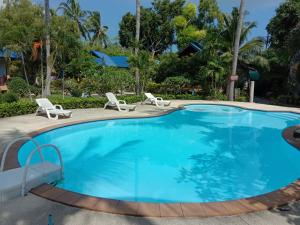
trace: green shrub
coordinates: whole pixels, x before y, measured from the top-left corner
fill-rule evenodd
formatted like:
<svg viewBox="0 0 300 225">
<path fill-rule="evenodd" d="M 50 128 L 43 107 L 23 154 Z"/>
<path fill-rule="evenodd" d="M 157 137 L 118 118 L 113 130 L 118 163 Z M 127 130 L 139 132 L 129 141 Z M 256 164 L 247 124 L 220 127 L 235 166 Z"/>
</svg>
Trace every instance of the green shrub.
<svg viewBox="0 0 300 225">
<path fill-rule="evenodd" d="M 130 72 L 126 69 L 112 68 L 108 67 L 104 69 L 103 73 L 100 77 L 99 82 L 101 82 L 102 86 L 102 93 L 104 93 L 108 91 L 111 91 L 117 93 L 120 91 L 122 95 L 125 90 L 130 91 L 134 90 L 135 81 L 134 78 Z"/>
<path fill-rule="evenodd" d="M 40 90 L 42 89 L 36 86 L 31 85 L 30 88 L 31 93 L 35 95 L 36 96 L 38 96 L 42 91 Z"/>
<path fill-rule="evenodd" d="M 28 87 L 25 80 L 20 77 L 14 77 L 8 84 L 9 90 L 15 93 L 19 96 L 21 97 L 28 96 Z"/>
<path fill-rule="evenodd" d="M 247 102 L 248 101 L 248 97 L 243 95 L 239 96 L 237 99 L 236 97 L 236 101 L 241 102 Z"/>
<path fill-rule="evenodd" d="M 0 118 L 8 117 L 13 116 L 28 114 L 36 112 L 37 106 L 35 103 L 27 101 L 20 101 L 18 102 L 8 103 L 4 103 L 0 104 Z"/>
<path fill-rule="evenodd" d="M 97 85 L 100 85 L 100 82 L 96 82 L 98 81 L 94 78 L 85 78 L 85 80 L 84 78 L 80 84 L 80 87 L 84 93 L 88 93 L 86 94 L 91 95 L 93 93 L 98 93 L 99 86 Z"/>
<path fill-rule="evenodd" d="M 174 77 L 170 77 L 166 78 L 163 84 L 166 89 L 167 93 L 178 94 L 180 94 L 183 87 L 189 84 L 190 82 L 189 80 L 182 76 L 176 76 Z"/>
<path fill-rule="evenodd" d="M 10 91 L 6 93 L 0 95 L 0 102 L 5 103 L 10 103 L 17 102 L 19 99 L 18 95 Z"/>
<path fill-rule="evenodd" d="M 147 83 L 146 90 L 147 92 L 156 93 L 161 93 L 163 89 L 163 85 L 159 83 L 156 83 L 152 81 L 151 83 L 151 81 Z"/>
<path fill-rule="evenodd" d="M 82 91 L 78 88 L 74 88 L 70 90 L 70 94 L 74 97 L 81 97 L 82 93 Z"/>
</svg>

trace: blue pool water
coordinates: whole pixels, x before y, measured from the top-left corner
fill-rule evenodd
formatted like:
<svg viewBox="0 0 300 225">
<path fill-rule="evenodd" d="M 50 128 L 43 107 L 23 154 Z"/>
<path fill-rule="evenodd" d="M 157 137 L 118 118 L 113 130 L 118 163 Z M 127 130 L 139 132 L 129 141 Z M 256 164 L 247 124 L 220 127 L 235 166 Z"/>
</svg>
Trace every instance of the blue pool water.
<svg viewBox="0 0 300 225">
<path fill-rule="evenodd" d="M 267 112 L 246 110 L 234 107 L 210 105 L 190 105 L 181 110 L 160 117 L 139 119 L 123 119 L 93 122 L 70 126 L 50 131 L 39 135 L 35 139 L 41 143 L 52 143 L 58 146 L 62 153 L 65 166 L 65 179 L 57 186 L 68 190 L 94 196 L 114 199 L 145 202 L 205 202 L 231 200 L 263 194 L 281 188 L 299 178 L 300 172 L 300 152 L 286 142 L 281 136 L 284 128 L 300 123 L 300 114 Z M 27 142 L 21 149 L 19 155 L 19 161 L 23 165 L 33 145 Z M 45 151 L 47 159 L 57 160 L 51 152 Z"/>
</svg>

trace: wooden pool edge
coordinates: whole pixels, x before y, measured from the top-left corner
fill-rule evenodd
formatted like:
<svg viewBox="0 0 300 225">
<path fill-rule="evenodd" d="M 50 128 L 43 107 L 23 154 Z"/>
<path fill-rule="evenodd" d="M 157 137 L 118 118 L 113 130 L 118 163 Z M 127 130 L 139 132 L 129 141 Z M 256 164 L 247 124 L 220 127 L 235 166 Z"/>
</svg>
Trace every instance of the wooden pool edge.
<svg viewBox="0 0 300 225">
<path fill-rule="evenodd" d="M 117 214 L 130 216 L 149 217 L 195 217 L 202 218 L 222 216 L 231 216 L 273 209 L 277 207 L 282 206 L 294 201 L 300 200 L 300 179 L 287 186 L 273 192 L 253 197 L 230 201 L 203 203 L 149 203 L 133 202 L 101 198 L 77 193 L 58 188 L 52 185 L 45 184 L 31 190 L 31 193 L 55 202 L 74 207 L 96 211 L 107 213 Z M 181 105 L 177 108 L 161 112 L 155 115 L 147 116 L 108 117 L 89 120 L 84 120 L 61 124 L 37 130 L 27 135 L 33 137 L 45 132 L 63 127 L 84 123 L 106 120 L 123 119 L 156 117 L 168 114 L 181 109 L 185 105 Z M 12 146 L 9 152 L 7 164 L 4 169 L 8 169 L 20 167 L 18 160 L 18 151 L 25 141 L 21 141 Z M 300 150 L 300 141 L 294 140 L 293 135 L 293 130 L 300 127 L 300 126 L 289 127 L 283 131 L 282 135 L 286 141 Z M 253 110 L 251 108 L 236 106 L 238 107 Z M 267 112 L 272 110 L 263 110 Z M 227 105 L 223 103 L 220 105 Z"/>
</svg>

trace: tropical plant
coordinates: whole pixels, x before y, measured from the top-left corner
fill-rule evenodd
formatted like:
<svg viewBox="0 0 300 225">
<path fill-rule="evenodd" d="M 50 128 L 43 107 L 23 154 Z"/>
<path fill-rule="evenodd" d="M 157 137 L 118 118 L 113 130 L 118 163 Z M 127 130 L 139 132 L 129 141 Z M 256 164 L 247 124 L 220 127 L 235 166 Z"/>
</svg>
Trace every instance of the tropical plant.
<svg viewBox="0 0 300 225">
<path fill-rule="evenodd" d="M 199 1 L 198 12 L 199 12 L 197 21 L 198 25 L 198 27 L 204 29 L 202 28 L 209 29 L 214 28 L 218 28 L 218 26 L 222 26 L 224 22 L 224 19 L 223 14 L 220 9 L 216 0 L 201 0 Z"/>
<path fill-rule="evenodd" d="M 64 2 L 60 3 L 59 7 L 57 8 L 63 10 L 64 14 L 65 15 L 70 18 L 77 23 L 77 27 L 81 34 L 84 38 L 86 41 L 88 38 L 88 33 L 87 29 L 85 25 L 85 21 L 87 13 L 87 11 L 82 10 L 78 1 L 76 0 L 66 0 L 66 2 Z"/>
<path fill-rule="evenodd" d="M 224 24 L 223 29 L 221 33 L 222 40 L 219 41 L 223 45 L 222 49 L 223 52 L 227 52 L 227 54 L 233 58 L 237 53 L 236 51 L 238 50 L 237 60 L 242 64 L 262 68 L 269 69 L 269 64 L 267 59 L 263 55 L 263 51 L 265 43 L 264 38 L 260 37 L 256 37 L 248 41 L 248 37 L 251 32 L 256 26 L 256 22 L 245 22 L 242 27 L 237 49 L 236 50 L 235 43 L 236 37 L 235 33 L 238 26 L 239 12 L 235 7 L 230 15 L 224 15 Z M 232 69 L 237 66 L 237 62 L 235 62 L 236 65 L 232 65 L 231 75 L 234 71 L 236 75 L 236 69 Z"/>
<path fill-rule="evenodd" d="M 194 41 L 198 42 L 204 39 L 207 33 L 208 32 L 204 29 L 199 29 L 196 24 L 197 24 L 197 7 L 196 5 L 192 3 L 188 3 L 183 9 L 182 11 L 182 15 L 176 16 L 173 21 L 174 25 L 175 25 L 177 38 L 177 43 L 180 49 L 181 48 L 186 47 L 188 44 Z"/>
<path fill-rule="evenodd" d="M 8 84 L 9 88 L 10 91 L 16 94 L 20 97 L 23 97 L 28 96 L 29 92 L 28 91 L 28 85 L 27 85 L 25 80 L 20 77 L 13 77 L 9 82 Z"/>
<path fill-rule="evenodd" d="M 108 46 L 109 40 L 107 33 L 108 29 L 108 27 L 102 25 L 101 16 L 100 12 L 96 11 L 92 11 L 94 12 L 89 12 L 89 15 L 85 25 L 89 34 L 89 36 L 91 35 L 93 36 L 89 37 L 90 41 L 92 45 L 98 45 L 105 48 Z"/>
<path fill-rule="evenodd" d="M 46 56 L 46 81 L 45 88 L 43 93 L 47 96 L 50 96 L 51 94 L 51 89 L 50 91 L 51 83 L 51 74 L 53 65 L 51 62 L 51 52 L 50 28 L 50 11 L 49 0 L 44 0 L 44 2 L 45 8 L 44 6 L 45 14 L 45 38 Z"/>
<path fill-rule="evenodd" d="M 98 65 L 95 60 L 95 58 L 91 56 L 88 52 L 82 51 L 75 57 L 74 57 L 66 67 L 66 72 L 67 72 L 66 76 L 75 78 L 79 81 L 85 78 L 96 76 L 102 73 L 102 66 Z"/>
<path fill-rule="evenodd" d="M 184 77 L 182 76 L 177 76 L 173 77 L 167 77 L 163 83 L 164 88 L 165 86 L 165 90 L 167 93 L 176 94 L 181 94 L 183 87 L 190 84 L 190 81 Z"/>
<path fill-rule="evenodd" d="M 140 0 L 136 0 L 136 19 L 135 42 L 136 43 L 135 50 L 135 56 L 137 57 L 139 53 L 139 46 L 140 39 L 141 15 L 140 10 L 141 12 L 141 4 Z M 138 65 L 136 68 L 135 66 L 135 81 L 136 83 L 135 88 L 136 94 L 140 94 L 141 92 L 140 75 L 140 69 Z"/>
<path fill-rule="evenodd" d="M 287 0 L 276 9 L 276 15 L 272 18 L 267 26 L 267 30 L 269 35 L 268 39 L 268 43 L 270 47 L 279 49 L 283 50 L 286 49 L 287 45 L 288 45 L 287 41 L 291 31 L 295 28 L 300 21 L 300 4 L 298 0 Z"/>
<path fill-rule="evenodd" d="M 138 52 L 138 54 L 133 56 L 129 58 L 129 63 L 132 70 L 136 70 L 138 68 L 140 75 L 140 90 L 142 93 L 145 89 L 145 87 L 152 77 L 155 71 L 156 62 L 155 61 L 151 54 L 148 52 L 143 50 Z"/>
<path fill-rule="evenodd" d="M 43 17 L 42 8 L 33 4 L 28 0 L 22 0 L 18 1 L 14 0 L 15 1 L 10 1 L 10 6 L 4 8 L 0 10 L 0 48 L 3 48 L 18 52 L 20 54 L 22 53 L 24 57 L 25 67 L 28 73 L 30 82 L 34 82 L 38 67 L 35 62 L 31 60 L 33 42 L 36 40 L 41 40 L 43 36 Z M 23 74 L 23 70 L 22 65 L 18 65 L 18 73 Z"/>
<path fill-rule="evenodd" d="M 262 93 L 271 93 L 275 96 L 285 94 L 291 94 L 296 96 L 300 94 L 300 83 L 299 79 L 300 69 L 298 66 L 300 63 L 299 28 L 300 18 L 300 2 L 297 0 L 287 0 L 276 9 L 276 15 L 272 18 L 267 26 L 268 36 L 268 44 L 269 48 L 266 53 L 266 57 L 268 57 L 271 64 L 270 71 L 265 73 L 264 78 L 260 86 L 258 86 L 258 90 Z"/>
<path fill-rule="evenodd" d="M 140 40 L 137 44 L 135 40 L 136 29 L 135 27 L 136 17 L 130 13 L 125 14 L 120 22 L 119 39 L 121 46 L 128 48 L 129 47 L 134 48 L 138 43 L 139 49 L 150 51 L 153 55 L 157 55 L 161 54 L 171 47 L 175 42 L 175 38 L 174 27 L 172 21 L 174 17 L 180 15 L 185 1 L 183 0 L 154 0 L 152 3 L 152 7 L 146 8 L 141 7 L 141 19 L 140 21 L 141 25 L 140 36 Z"/>
</svg>

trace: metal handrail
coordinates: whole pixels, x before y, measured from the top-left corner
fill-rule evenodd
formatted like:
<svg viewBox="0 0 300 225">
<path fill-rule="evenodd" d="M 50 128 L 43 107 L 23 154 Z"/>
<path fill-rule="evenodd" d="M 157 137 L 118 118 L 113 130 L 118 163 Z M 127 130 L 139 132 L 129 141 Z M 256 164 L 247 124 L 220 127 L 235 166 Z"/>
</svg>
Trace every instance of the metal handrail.
<svg viewBox="0 0 300 225">
<path fill-rule="evenodd" d="M 23 174 L 22 183 L 22 191 L 21 189 L 22 196 L 25 196 L 26 184 L 26 180 L 29 167 L 31 160 L 33 156 L 36 152 L 36 151 L 40 151 L 40 153 L 42 149 L 46 147 L 50 147 L 54 149 L 58 155 L 60 161 L 61 169 L 61 179 L 63 179 L 63 172 L 64 168 L 61 154 L 59 150 L 55 145 L 51 144 L 44 144 L 46 145 L 42 145 L 33 150 L 28 157 L 26 162 L 25 167 Z"/>
<path fill-rule="evenodd" d="M 44 158 L 40 151 L 39 144 L 36 140 L 30 137 L 21 137 L 19 138 L 18 138 L 10 142 L 6 147 L 4 151 L 3 156 L 1 162 L 0 172 L 3 172 L 4 171 L 4 167 L 8 151 L 9 151 L 12 145 L 19 141 L 25 140 L 30 141 L 32 141 L 36 146 L 38 150 L 39 148 L 39 153 L 42 161 L 44 161 Z"/>
</svg>

